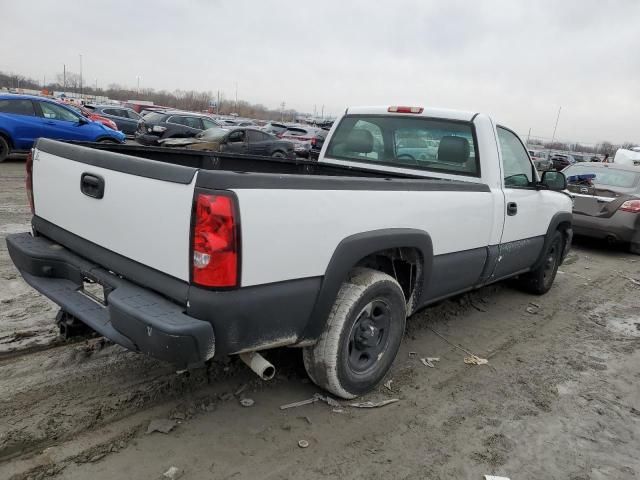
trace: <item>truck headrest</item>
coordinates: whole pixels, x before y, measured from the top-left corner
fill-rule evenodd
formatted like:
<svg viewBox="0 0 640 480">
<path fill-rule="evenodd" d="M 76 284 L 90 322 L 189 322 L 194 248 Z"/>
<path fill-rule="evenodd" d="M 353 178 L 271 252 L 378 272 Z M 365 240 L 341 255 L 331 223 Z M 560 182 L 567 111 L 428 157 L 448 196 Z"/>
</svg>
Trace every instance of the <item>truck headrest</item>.
<svg viewBox="0 0 640 480">
<path fill-rule="evenodd" d="M 454 136 L 443 136 L 440 141 L 438 152 L 438 160 L 444 162 L 456 163 L 461 164 L 466 162 L 469 158 L 470 152 L 470 148 L 468 140 L 466 138 Z"/>
<path fill-rule="evenodd" d="M 368 130 L 362 129 L 353 129 L 349 134 L 347 138 L 347 149 L 352 152 L 361 153 L 369 153 L 373 151 L 373 147 L 374 141 L 372 133 Z"/>
</svg>

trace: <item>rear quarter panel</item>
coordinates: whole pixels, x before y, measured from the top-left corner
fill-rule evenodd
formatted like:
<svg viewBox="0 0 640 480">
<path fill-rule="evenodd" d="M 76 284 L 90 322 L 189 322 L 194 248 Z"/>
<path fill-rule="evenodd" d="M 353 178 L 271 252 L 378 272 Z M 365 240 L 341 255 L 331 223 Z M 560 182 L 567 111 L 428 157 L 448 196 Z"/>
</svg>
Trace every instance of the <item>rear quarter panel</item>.
<svg viewBox="0 0 640 480">
<path fill-rule="evenodd" d="M 487 246 L 490 242 L 493 223 L 493 198 L 490 192 L 416 191 L 304 190 L 267 189 L 236 189 L 241 214 L 242 254 L 242 286 L 248 286 L 323 275 L 337 246 L 344 238 L 358 233 L 387 228 L 407 228 L 423 230 L 431 236 L 435 255 Z"/>
</svg>

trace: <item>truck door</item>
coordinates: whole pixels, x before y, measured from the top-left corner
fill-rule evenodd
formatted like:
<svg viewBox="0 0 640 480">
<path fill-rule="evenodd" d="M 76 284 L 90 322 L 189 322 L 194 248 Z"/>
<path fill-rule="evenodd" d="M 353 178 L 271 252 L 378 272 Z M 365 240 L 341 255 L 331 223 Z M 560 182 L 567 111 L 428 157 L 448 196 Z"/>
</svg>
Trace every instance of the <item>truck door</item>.
<svg viewBox="0 0 640 480">
<path fill-rule="evenodd" d="M 536 189 L 537 174 L 526 149 L 517 135 L 505 127 L 497 126 L 496 132 L 500 154 L 503 182 L 503 193 L 505 201 L 504 224 L 500 243 L 498 260 L 493 277 L 497 279 L 529 268 L 537 259 L 540 254 L 551 218 L 556 211 L 557 203 L 552 201 L 545 202 L 547 195 L 557 193 Z"/>
</svg>

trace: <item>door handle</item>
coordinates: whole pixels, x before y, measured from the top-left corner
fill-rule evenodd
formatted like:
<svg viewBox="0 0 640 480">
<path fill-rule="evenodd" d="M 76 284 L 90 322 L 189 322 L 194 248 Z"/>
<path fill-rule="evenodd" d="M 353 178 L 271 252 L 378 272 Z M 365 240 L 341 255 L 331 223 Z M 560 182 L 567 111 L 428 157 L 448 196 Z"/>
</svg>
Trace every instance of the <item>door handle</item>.
<svg viewBox="0 0 640 480">
<path fill-rule="evenodd" d="M 91 174 L 86 172 L 81 175 L 81 183 L 80 188 L 82 193 L 87 196 L 94 198 L 99 199 L 103 198 L 104 194 L 105 184 L 104 179 L 100 176 Z"/>
<path fill-rule="evenodd" d="M 513 216 L 517 214 L 517 203 L 513 202 L 509 202 L 508 204 L 507 202 L 507 215 L 509 216 Z"/>
</svg>

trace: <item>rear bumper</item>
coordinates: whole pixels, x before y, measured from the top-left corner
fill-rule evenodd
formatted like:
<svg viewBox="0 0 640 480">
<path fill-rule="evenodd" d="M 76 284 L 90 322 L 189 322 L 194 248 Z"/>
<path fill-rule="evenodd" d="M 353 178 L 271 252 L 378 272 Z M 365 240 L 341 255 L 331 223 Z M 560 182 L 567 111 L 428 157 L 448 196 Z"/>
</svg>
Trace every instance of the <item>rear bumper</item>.
<svg viewBox="0 0 640 480">
<path fill-rule="evenodd" d="M 129 349 L 172 363 L 181 368 L 200 363 L 213 357 L 215 352 L 215 338 L 211 322 L 196 319 L 184 313 L 185 308 L 151 291 L 140 287 L 84 259 L 45 237 L 34 237 L 28 233 L 8 235 L 7 242 L 9 254 L 27 283 L 59 305 L 66 311 L 109 339 Z M 105 306 L 81 293 L 84 279 L 90 279 L 104 286 Z"/>
<path fill-rule="evenodd" d="M 609 218 L 584 215 L 576 213 L 573 214 L 573 227 L 576 234 L 597 238 L 602 238 L 612 237 L 621 242 L 640 243 L 640 215 L 634 213 L 617 211 Z"/>
</svg>

